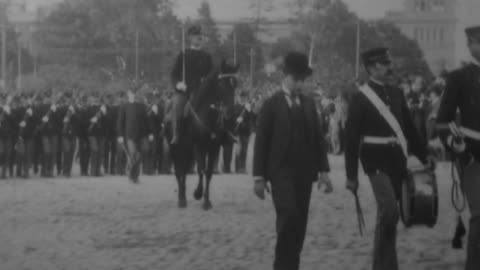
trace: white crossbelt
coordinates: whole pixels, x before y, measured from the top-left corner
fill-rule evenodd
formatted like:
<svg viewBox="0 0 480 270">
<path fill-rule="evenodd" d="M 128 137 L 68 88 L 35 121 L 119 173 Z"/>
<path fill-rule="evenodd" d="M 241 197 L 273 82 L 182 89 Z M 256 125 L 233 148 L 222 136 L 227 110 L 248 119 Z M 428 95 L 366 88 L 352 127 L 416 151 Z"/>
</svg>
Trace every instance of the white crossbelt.
<svg viewBox="0 0 480 270">
<path fill-rule="evenodd" d="M 386 137 L 368 136 L 364 136 L 363 139 L 363 143 L 370 144 L 388 145 L 391 144 L 400 144 L 398 139 L 395 137 Z"/>
<path fill-rule="evenodd" d="M 465 137 L 476 140 L 480 141 L 480 132 L 478 131 L 463 127 L 460 127 L 460 131 Z"/>
</svg>

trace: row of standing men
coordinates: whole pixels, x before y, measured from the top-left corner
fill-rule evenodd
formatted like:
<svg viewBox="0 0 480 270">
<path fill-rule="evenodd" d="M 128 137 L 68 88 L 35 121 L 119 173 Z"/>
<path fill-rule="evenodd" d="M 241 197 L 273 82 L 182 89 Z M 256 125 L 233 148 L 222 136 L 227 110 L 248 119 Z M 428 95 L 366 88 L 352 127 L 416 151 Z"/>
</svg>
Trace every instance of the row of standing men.
<svg viewBox="0 0 480 270">
<path fill-rule="evenodd" d="M 70 92 L 55 93 L 46 92 L 39 95 L 34 93 L 14 95 L 0 94 L 0 178 L 15 177 L 29 178 L 32 174 L 44 177 L 52 177 L 56 175 L 71 176 L 74 160 L 78 159 L 80 167 L 80 175 L 96 177 L 104 175 L 125 175 L 127 166 L 126 142 L 118 139 L 124 137 L 125 133 L 132 133 L 137 140 L 143 174 L 150 175 L 171 172 L 171 163 L 169 153 L 169 137 L 171 137 L 171 103 L 156 92 L 142 94 L 130 91 L 118 95 L 106 94 L 101 96 L 94 93 L 90 95 Z M 236 105 L 231 115 L 231 122 L 238 122 L 236 132 L 239 151 L 235 161 L 236 171 L 242 173 L 246 171 L 246 156 L 250 135 L 254 127 L 254 114 L 245 95 L 236 100 Z M 223 171 L 229 174 L 233 151 L 234 140 L 223 145 Z M 136 123 L 132 127 L 129 122 Z M 126 109 L 133 106 L 134 110 Z"/>
</svg>

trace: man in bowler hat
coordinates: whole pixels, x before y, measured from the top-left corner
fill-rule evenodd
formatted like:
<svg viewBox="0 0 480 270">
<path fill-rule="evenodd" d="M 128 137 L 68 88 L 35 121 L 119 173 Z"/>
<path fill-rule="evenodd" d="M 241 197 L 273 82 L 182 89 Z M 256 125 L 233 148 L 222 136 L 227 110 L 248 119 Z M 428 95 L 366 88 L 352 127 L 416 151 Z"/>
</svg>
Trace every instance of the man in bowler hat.
<svg viewBox="0 0 480 270">
<path fill-rule="evenodd" d="M 308 64 L 308 57 L 302 53 L 290 52 L 285 56 L 283 70 L 284 76 L 281 87 L 273 96 L 266 100 L 259 114 L 256 139 L 254 149 L 254 192 L 261 199 L 265 198 L 265 191 L 269 191 L 271 186 L 272 196 L 276 214 L 276 222 L 277 240 L 275 249 L 274 270 L 298 270 L 300 263 L 300 255 L 303 245 L 307 226 L 308 214 L 313 183 L 318 179 L 318 187 L 326 185 L 325 192 L 332 192 L 332 187 L 328 174 L 330 169 L 327 157 L 327 149 L 318 117 L 315 101 L 303 92 L 303 83 L 313 73 Z"/>
</svg>

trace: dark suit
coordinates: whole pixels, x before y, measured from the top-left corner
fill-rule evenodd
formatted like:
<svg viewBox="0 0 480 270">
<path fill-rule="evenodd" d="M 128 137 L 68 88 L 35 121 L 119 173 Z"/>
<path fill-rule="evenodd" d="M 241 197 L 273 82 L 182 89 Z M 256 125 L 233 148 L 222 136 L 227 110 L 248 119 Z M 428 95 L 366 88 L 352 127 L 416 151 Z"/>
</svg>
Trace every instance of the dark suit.
<svg viewBox="0 0 480 270">
<path fill-rule="evenodd" d="M 254 124 L 254 119 L 253 112 L 247 111 L 244 105 L 239 104 L 235 106 L 235 115 L 237 119 L 236 128 L 235 132 L 238 136 L 239 140 L 239 152 L 235 159 L 236 169 L 237 173 L 246 173 L 246 163 L 248 146 L 250 138 Z"/>
<path fill-rule="evenodd" d="M 139 150 L 149 134 L 150 134 L 150 130 L 146 107 L 143 103 L 133 102 L 135 103 L 126 103 L 120 111 L 117 123 L 118 136 L 123 137 L 125 141 L 126 148 L 131 159 L 129 177 L 133 180 L 138 180 L 140 169 L 141 156 Z"/>
<path fill-rule="evenodd" d="M 273 200 L 277 217 L 276 225 L 277 231 L 277 241 L 275 251 L 274 269 L 294 270 L 299 269 L 300 255 L 305 237 L 312 184 L 316 179 L 318 172 L 329 172 L 329 166 L 326 152 L 326 148 L 318 118 L 316 107 L 313 99 L 300 95 L 300 105 L 290 105 L 284 91 L 279 91 L 265 102 L 259 114 L 256 139 L 254 149 L 254 156 L 253 173 L 255 177 L 261 177 L 271 182 Z"/>
<path fill-rule="evenodd" d="M 401 183 L 407 172 L 407 160 L 399 144 L 365 144 L 361 142 L 364 136 L 387 137 L 394 137 L 395 133 L 383 117 L 365 95 L 357 90 L 351 98 L 345 130 L 345 162 L 347 178 L 351 180 L 358 180 L 358 158 L 361 160 L 365 173 L 369 176 L 374 194 L 377 200 L 378 210 L 374 252 L 373 269 L 378 270 L 390 269 L 394 270 L 398 269 L 398 264 L 396 252 L 396 229 L 399 219 L 399 213 L 397 201 L 400 197 Z M 404 96 L 401 90 L 390 86 L 382 86 L 371 81 L 367 84 L 390 109 L 392 113 L 399 123 L 408 142 L 408 149 L 423 162 L 426 163 L 427 153 L 426 142 L 419 135 L 414 125 Z"/>
<path fill-rule="evenodd" d="M 0 163 L 1 169 L 0 178 L 5 179 L 7 176 L 7 171 L 9 171 L 10 163 L 13 153 L 13 148 L 15 132 L 15 123 L 12 109 L 8 112 L 1 108 L 0 109 Z M 12 173 L 10 170 L 10 177 Z"/>
<path fill-rule="evenodd" d="M 460 111 L 460 125 L 480 133 L 480 66 L 471 64 L 451 73 L 447 76 L 446 87 L 437 116 L 437 124 L 441 126 L 455 121 L 457 109 Z M 460 156 L 463 163 L 465 176 L 462 180 L 462 184 L 465 191 L 471 214 L 470 220 L 466 270 L 473 270 L 480 269 L 480 199 L 480 176 L 475 168 L 476 166 L 480 166 L 480 141 L 467 137 L 465 138 L 466 148 L 465 154 Z M 446 140 L 449 135 L 448 129 L 439 130 L 439 135 L 444 142 L 447 148 L 451 149 Z M 471 166 L 467 166 L 467 163 L 472 160 L 468 157 L 472 157 L 474 162 Z"/>
</svg>

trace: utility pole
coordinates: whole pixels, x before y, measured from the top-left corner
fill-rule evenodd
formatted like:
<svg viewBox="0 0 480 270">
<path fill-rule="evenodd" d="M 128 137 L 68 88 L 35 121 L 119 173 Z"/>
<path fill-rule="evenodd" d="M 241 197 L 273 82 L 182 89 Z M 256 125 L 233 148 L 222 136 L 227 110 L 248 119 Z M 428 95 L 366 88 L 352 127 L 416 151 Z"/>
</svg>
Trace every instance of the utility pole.
<svg viewBox="0 0 480 270">
<path fill-rule="evenodd" d="M 253 46 L 250 51 L 250 82 L 252 88 L 254 84 L 254 79 L 255 61 L 255 49 Z"/>
<path fill-rule="evenodd" d="M 19 91 L 22 87 L 22 48 L 21 43 L 22 42 L 18 41 L 18 50 L 17 54 L 18 58 L 17 57 L 18 64 L 17 62 L 18 67 L 17 82 L 17 89 L 19 89 Z"/>
<path fill-rule="evenodd" d="M 360 21 L 358 21 L 356 27 L 357 25 L 356 32 L 356 57 L 355 62 L 356 60 L 355 71 L 356 77 L 358 80 L 359 75 L 360 63 L 360 37 L 361 39 L 360 30 Z"/>
<path fill-rule="evenodd" d="M 139 76 L 138 71 L 139 73 L 139 33 L 138 26 L 135 31 L 135 81 L 138 83 Z"/>
<path fill-rule="evenodd" d="M 6 1 L 0 1 L 0 8 L 1 40 L 1 71 L 2 87 L 4 88 L 6 85 L 6 51 L 7 29 L 7 5 Z"/>
</svg>

